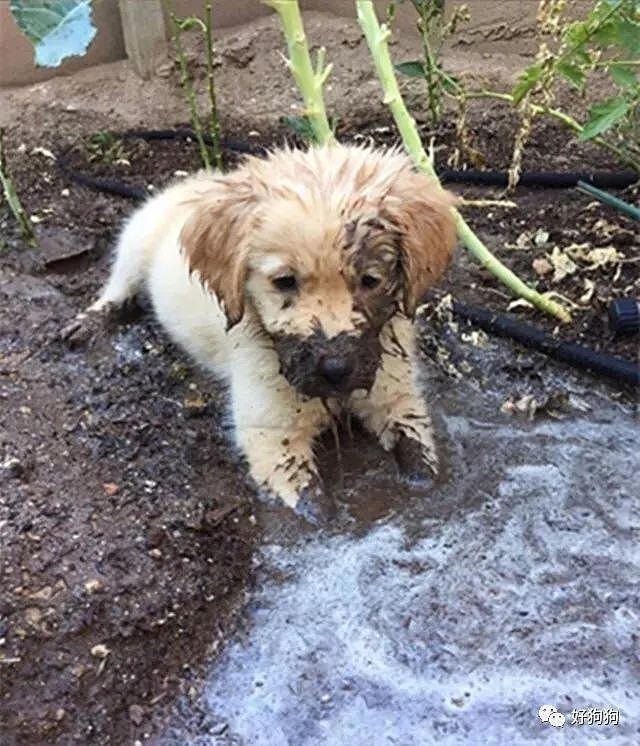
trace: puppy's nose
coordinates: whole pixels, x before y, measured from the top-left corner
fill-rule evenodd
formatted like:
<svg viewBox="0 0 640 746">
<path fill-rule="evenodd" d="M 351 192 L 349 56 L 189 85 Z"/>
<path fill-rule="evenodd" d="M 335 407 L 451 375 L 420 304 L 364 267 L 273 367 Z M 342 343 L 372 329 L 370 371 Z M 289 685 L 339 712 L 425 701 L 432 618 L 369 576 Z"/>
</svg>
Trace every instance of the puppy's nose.
<svg viewBox="0 0 640 746">
<path fill-rule="evenodd" d="M 353 372 L 354 366 L 352 360 L 345 356 L 326 356 L 320 361 L 319 370 L 322 376 L 332 385 L 337 385 L 341 383 Z"/>
</svg>

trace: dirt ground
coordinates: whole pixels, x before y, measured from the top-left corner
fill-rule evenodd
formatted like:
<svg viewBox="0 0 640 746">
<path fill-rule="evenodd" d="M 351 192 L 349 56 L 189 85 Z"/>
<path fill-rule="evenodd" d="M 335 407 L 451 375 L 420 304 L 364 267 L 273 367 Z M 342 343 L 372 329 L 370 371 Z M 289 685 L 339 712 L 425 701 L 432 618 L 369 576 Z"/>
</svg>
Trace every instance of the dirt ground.
<svg viewBox="0 0 640 746">
<path fill-rule="evenodd" d="M 261 531 L 242 463 L 226 439 L 224 393 L 175 350 L 149 315 L 144 305 L 96 337 L 71 345 L 59 332 L 94 296 L 106 273 L 114 232 L 133 203 L 74 185 L 47 154 L 72 145 L 71 163 L 85 172 L 144 187 L 160 187 L 178 172 L 198 168 L 198 152 L 193 143 L 119 140 L 110 154 L 96 145 L 95 133 L 184 125 L 187 119 L 175 69 L 167 64 L 152 82 L 141 84 L 123 62 L 24 89 L 0 92 L 0 124 L 5 124 L 9 165 L 29 214 L 35 219 L 41 248 L 30 251 L 18 238 L 6 207 L 0 204 L 0 398 L 0 490 L 0 740 L 4 746 L 59 743 L 127 744 L 155 733 L 167 707 L 180 692 L 188 696 L 198 688 L 198 672 L 237 623 L 252 576 L 252 554 Z M 609 298 L 638 291 L 637 228 L 626 218 L 570 191 L 521 189 L 511 196 L 517 207 L 465 208 L 470 223 L 512 270 L 544 290 L 552 286 L 548 275 L 540 277 L 532 264 L 557 246 L 613 247 L 621 254 L 614 263 L 572 273 L 552 287 L 581 306 L 566 327 L 527 309 L 513 311 L 562 337 L 633 360 L 637 353 L 636 341 L 612 339 L 605 322 Z M 259 144 L 275 144 L 291 136 L 280 120 L 297 102 L 291 83 L 279 60 L 281 37 L 271 18 L 230 35 L 219 45 L 222 123 L 225 134 Z M 327 103 L 339 118 L 338 137 L 345 141 L 395 142 L 394 129 L 380 105 L 356 26 L 314 14 L 308 32 L 329 39 L 328 56 L 337 64 Z M 525 169 L 553 171 L 614 169 L 618 166 L 597 148 L 578 146 L 556 125 L 538 122 L 525 156 Z M 432 301 L 449 291 L 459 300 L 504 312 L 510 300 L 504 289 L 462 251 Z M 493 170 L 507 167 L 513 116 L 501 106 L 479 102 L 471 108 L 470 119 L 476 143 Z M 520 59 L 511 51 L 497 51 L 493 59 L 468 51 L 450 54 L 451 69 L 472 68 L 496 84 L 508 84 Z M 532 368 L 501 371 L 522 393 L 553 380 L 554 366 L 538 355 Z M 455 114 L 449 112 L 437 135 L 437 160 L 444 166 L 454 147 Z M 456 186 L 467 199 L 502 198 L 500 191 Z M 398 59 L 413 51 L 412 41 L 394 45 Z M 638 186 L 622 195 L 637 203 Z M 419 91 L 412 87 L 411 102 L 419 104 Z M 198 60 L 198 44 L 191 44 L 191 57 Z"/>
</svg>

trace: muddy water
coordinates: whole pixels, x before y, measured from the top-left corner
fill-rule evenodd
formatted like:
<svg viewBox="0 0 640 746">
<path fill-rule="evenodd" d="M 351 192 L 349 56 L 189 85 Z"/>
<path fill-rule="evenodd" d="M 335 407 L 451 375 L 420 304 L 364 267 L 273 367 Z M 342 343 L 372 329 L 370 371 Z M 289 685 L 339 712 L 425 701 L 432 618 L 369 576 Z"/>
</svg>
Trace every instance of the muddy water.
<svg viewBox="0 0 640 746">
<path fill-rule="evenodd" d="M 529 423 L 499 412 L 500 396 L 483 393 L 462 383 L 448 384 L 435 393 L 434 407 L 448 454 L 447 479 L 427 491 L 399 487 L 389 463 L 361 434 L 345 445 L 341 518 L 331 531 L 306 530 L 274 511 L 263 516 L 268 528 L 245 633 L 231 643 L 210 672 L 196 721 L 189 718 L 162 743 L 327 746 L 423 745 L 427 744 L 640 743 L 640 484 L 637 423 L 632 412 L 604 397 L 592 396 L 588 413 Z M 619 709 L 620 725 L 571 725 L 572 709 Z M 552 704 L 568 718 L 563 728 L 540 722 L 537 712 L 542 704 Z M 328 444 L 324 471 L 333 472 Z"/>
</svg>

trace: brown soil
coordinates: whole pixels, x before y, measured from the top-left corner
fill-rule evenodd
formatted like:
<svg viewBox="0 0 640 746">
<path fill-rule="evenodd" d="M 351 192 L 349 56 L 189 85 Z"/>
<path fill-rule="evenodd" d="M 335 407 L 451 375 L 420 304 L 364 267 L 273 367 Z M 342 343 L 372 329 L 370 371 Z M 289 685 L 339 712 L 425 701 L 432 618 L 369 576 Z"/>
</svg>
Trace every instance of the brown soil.
<svg viewBox="0 0 640 746">
<path fill-rule="evenodd" d="M 198 153 L 193 143 L 124 141 L 119 163 L 87 158 L 91 134 L 139 126 L 157 128 L 185 122 L 172 71 L 170 105 L 162 115 L 162 101 L 148 96 L 115 115 L 113 84 L 97 92 L 95 107 L 88 103 L 96 72 L 86 71 L 87 81 L 61 80 L 50 103 L 43 91 L 7 93 L 13 116 L 7 138 L 9 164 L 29 214 L 38 218 L 39 250 L 28 250 L 17 236 L 6 207 L 0 204 L 0 232 L 5 244 L 0 277 L 0 395 L 2 399 L 0 454 L 0 716 L 2 745 L 65 743 L 124 744 L 153 732 L 165 706 L 181 691 L 188 693 L 199 669 L 234 626 L 251 576 L 252 551 L 259 534 L 243 465 L 226 441 L 223 391 L 196 370 L 173 348 L 143 308 L 77 348 L 62 339 L 59 331 L 93 298 L 107 271 L 109 248 L 121 219 L 133 208 L 132 202 L 75 186 L 38 147 L 56 151 L 75 141 L 71 159 L 75 167 L 133 185 L 161 187 L 176 172 L 198 168 Z M 557 245 L 615 246 L 626 261 L 590 272 L 578 271 L 552 288 L 576 301 L 585 293 L 584 278 L 596 282 L 593 296 L 565 327 L 529 309 L 516 311 L 557 335 L 634 360 L 636 341 L 611 339 L 606 326 L 606 302 L 616 295 L 638 293 L 637 227 L 628 219 L 571 191 L 520 189 L 513 197 L 518 207 L 465 208 L 471 224 L 505 262 L 524 279 L 546 290 L 550 280 L 538 277 L 531 264 Z M 610 169 L 617 166 L 598 149 L 576 146 L 558 126 L 539 124 L 525 155 L 526 170 Z M 386 114 L 366 103 L 372 92 L 344 62 L 350 84 L 331 93 L 340 109 L 339 138 L 345 141 L 370 137 L 379 143 L 396 141 Z M 283 74 L 276 73 L 274 94 L 259 112 L 236 102 L 224 110 L 223 129 L 232 136 L 266 144 L 279 143 L 287 133 L 278 118 L 292 94 Z M 496 281 L 461 251 L 436 297 L 448 291 L 461 300 L 504 312 L 510 299 Z M 479 102 L 472 107 L 471 124 L 476 141 L 493 170 L 507 167 L 514 122 L 506 110 Z M 241 33 L 234 58 L 251 94 L 261 88 Z M 439 132 L 437 159 L 444 165 L 453 148 L 454 115 L 450 113 Z M 549 234 L 547 245 L 508 249 L 526 232 L 532 237 L 540 228 Z M 346 60 L 359 43 L 346 33 L 334 43 L 334 57 L 342 46 Z M 467 198 L 502 198 L 498 190 L 455 188 Z M 541 357 L 535 373 L 553 379 L 554 366 Z M 69 110 L 74 86 L 83 106 Z M 279 37 L 273 34 L 263 44 L 279 49 Z M 638 187 L 625 191 L 628 201 L 638 201 Z M 357 99 L 353 110 L 344 110 L 351 91 Z M 168 82 L 152 82 L 156 93 Z"/>
</svg>

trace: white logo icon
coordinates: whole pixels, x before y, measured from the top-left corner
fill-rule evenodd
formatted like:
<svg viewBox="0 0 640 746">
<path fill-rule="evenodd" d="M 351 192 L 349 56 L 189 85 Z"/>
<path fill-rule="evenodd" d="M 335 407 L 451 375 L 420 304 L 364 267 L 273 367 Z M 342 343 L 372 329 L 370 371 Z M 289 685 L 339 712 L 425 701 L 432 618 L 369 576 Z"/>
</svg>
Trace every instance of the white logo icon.
<svg viewBox="0 0 640 746">
<path fill-rule="evenodd" d="M 538 716 L 542 722 L 547 722 L 554 727 L 563 727 L 565 723 L 565 715 L 556 710 L 558 709 L 553 705 L 548 705 L 548 704 L 540 707 L 538 711 Z"/>
<path fill-rule="evenodd" d="M 565 723 L 565 715 L 559 711 L 555 711 L 549 715 L 549 721 L 548 719 L 549 724 L 555 727 L 563 727 Z"/>
</svg>

